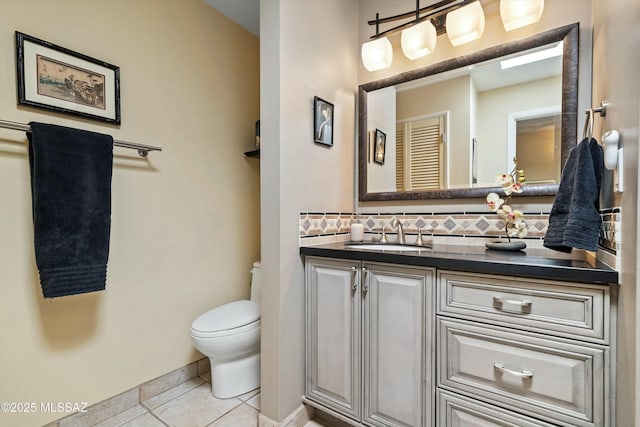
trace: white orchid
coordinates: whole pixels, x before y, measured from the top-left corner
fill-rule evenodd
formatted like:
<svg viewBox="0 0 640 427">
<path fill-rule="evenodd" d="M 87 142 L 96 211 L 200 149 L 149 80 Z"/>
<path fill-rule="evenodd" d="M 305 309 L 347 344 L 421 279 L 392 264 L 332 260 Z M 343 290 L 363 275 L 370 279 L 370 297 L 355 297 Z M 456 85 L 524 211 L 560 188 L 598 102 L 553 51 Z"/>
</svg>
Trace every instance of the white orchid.
<svg viewBox="0 0 640 427">
<path fill-rule="evenodd" d="M 518 236 L 516 237 L 522 238 L 526 237 L 528 232 L 526 223 L 524 221 L 521 221 L 514 223 L 514 227 L 510 228 L 508 231 L 509 236 L 513 237 Z"/>
<path fill-rule="evenodd" d="M 501 207 L 504 202 L 504 200 L 496 193 L 493 192 L 488 194 L 486 199 L 487 203 L 488 206 L 491 211 L 495 212 Z"/>
<path fill-rule="evenodd" d="M 524 215 L 521 210 L 513 210 L 510 205 L 503 204 L 502 208 L 497 211 L 497 214 L 509 224 L 515 224 L 523 221 Z"/>
<path fill-rule="evenodd" d="M 523 187 L 521 183 L 513 183 L 511 187 L 512 192 L 518 193 L 522 193 L 523 189 Z"/>
<path fill-rule="evenodd" d="M 509 186 L 513 183 L 513 179 L 511 175 L 509 174 L 504 173 L 499 175 L 495 176 L 495 181 L 504 187 Z"/>
<path fill-rule="evenodd" d="M 489 193 L 486 198 L 487 205 L 491 211 L 496 212 L 499 217 L 505 221 L 505 232 L 509 241 L 516 236 L 520 238 L 526 237 L 527 233 L 527 225 L 524 219 L 524 215 L 522 211 L 513 209 L 508 203 L 513 193 L 522 193 L 523 189 L 523 185 L 526 180 L 523 170 L 517 169 L 517 159 L 514 158 L 515 167 L 509 174 L 505 173 L 496 176 L 495 181 L 501 185 L 502 189 L 507 197 L 503 199 L 495 192 Z"/>
</svg>

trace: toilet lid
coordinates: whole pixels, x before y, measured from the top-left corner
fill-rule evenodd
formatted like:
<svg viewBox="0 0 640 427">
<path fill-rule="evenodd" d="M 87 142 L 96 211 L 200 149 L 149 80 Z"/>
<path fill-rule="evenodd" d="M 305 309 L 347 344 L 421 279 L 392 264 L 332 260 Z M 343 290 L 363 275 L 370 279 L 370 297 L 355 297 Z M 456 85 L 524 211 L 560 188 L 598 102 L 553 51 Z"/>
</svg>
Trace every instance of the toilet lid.
<svg viewBox="0 0 640 427">
<path fill-rule="evenodd" d="M 260 319 L 260 307 L 256 302 L 248 300 L 240 300 L 217 307 L 199 316 L 192 324 L 192 330 L 200 332 L 217 332 L 241 327 L 256 321 Z"/>
</svg>

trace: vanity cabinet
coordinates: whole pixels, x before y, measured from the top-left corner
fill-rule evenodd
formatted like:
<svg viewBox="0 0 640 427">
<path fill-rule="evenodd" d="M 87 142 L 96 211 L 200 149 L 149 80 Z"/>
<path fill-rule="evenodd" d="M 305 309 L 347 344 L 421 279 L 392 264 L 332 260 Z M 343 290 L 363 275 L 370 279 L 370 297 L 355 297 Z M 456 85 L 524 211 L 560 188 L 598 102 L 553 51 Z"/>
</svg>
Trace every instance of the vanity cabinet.
<svg viewBox="0 0 640 427">
<path fill-rule="evenodd" d="M 490 420 L 507 409 L 512 416 L 534 418 L 539 425 L 584 426 L 612 426 L 609 383 L 611 379 L 610 364 L 611 336 L 611 287 L 456 272 L 438 270 L 437 338 L 438 348 L 437 385 L 438 389 L 438 425 L 503 425 L 484 421 L 478 424 L 452 423 L 454 417 L 484 417 Z M 450 397 L 462 395 L 459 402 Z"/>
<path fill-rule="evenodd" d="M 306 261 L 306 402 L 353 425 L 382 426 L 436 426 L 440 427 L 547 426 L 615 427 L 615 348 L 617 277 L 611 270 L 545 258 L 505 256 L 497 263 L 495 254 L 459 255 L 454 252 L 433 250 L 411 255 L 347 249 L 337 244 L 302 248 Z"/>
<path fill-rule="evenodd" d="M 433 370 L 434 299 L 435 295 L 434 283 L 435 270 L 430 268 L 402 267 L 379 263 L 343 260 L 315 257 L 306 257 L 306 396 L 308 400 L 341 414 L 353 421 L 372 426 L 432 426 L 434 397 Z"/>
</svg>

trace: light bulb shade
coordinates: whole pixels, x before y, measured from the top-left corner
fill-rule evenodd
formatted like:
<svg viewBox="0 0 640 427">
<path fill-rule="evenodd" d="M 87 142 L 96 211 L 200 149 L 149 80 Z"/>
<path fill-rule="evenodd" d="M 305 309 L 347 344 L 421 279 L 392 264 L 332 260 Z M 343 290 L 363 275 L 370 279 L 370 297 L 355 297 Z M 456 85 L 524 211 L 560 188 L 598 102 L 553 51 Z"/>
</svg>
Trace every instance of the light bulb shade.
<svg viewBox="0 0 640 427">
<path fill-rule="evenodd" d="M 433 52 L 436 46 L 437 34 L 436 29 L 430 21 L 424 21 L 402 31 L 401 44 L 404 55 L 411 60 L 417 59 Z"/>
<path fill-rule="evenodd" d="M 383 37 L 363 44 L 361 52 L 362 60 L 365 67 L 368 71 L 375 71 L 387 68 L 392 64 L 393 53 L 391 44 L 387 38 Z"/>
<path fill-rule="evenodd" d="M 453 46 L 458 46 L 475 40 L 481 37 L 484 31 L 485 25 L 485 19 L 483 10 L 479 0 L 448 13 L 446 17 L 446 28 L 447 34 Z"/>
<path fill-rule="evenodd" d="M 500 14 L 505 30 L 509 31 L 538 22 L 541 18 L 544 7 L 544 0 L 501 0 L 500 5 Z"/>
</svg>

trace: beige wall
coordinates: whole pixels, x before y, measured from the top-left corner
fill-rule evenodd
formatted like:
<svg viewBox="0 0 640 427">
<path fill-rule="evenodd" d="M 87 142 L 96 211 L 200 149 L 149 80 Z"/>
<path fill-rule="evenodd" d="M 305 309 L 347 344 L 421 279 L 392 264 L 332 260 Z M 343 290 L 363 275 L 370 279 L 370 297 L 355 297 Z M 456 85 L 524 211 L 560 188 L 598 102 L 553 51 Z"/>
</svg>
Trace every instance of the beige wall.
<svg viewBox="0 0 640 427">
<path fill-rule="evenodd" d="M 593 104 L 598 105 L 603 99 L 612 102 L 605 118 L 596 117 L 593 135 L 599 139 L 604 131 L 614 129 L 620 132 L 621 143 L 624 147 L 624 192 L 613 197 L 612 185 L 608 179 L 609 185 L 603 188 L 604 199 L 622 208 L 622 257 L 618 321 L 617 382 L 617 426 L 640 425 L 640 363 L 638 315 L 639 297 L 637 290 L 640 264 L 638 256 L 638 179 L 640 116 L 640 82 L 638 78 L 640 42 L 637 31 L 640 20 L 640 4 L 635 0 L 593 0 L 594 27 Z"/>
<path fill-rule="evenodd" d="M 488 47 L 528 37 L 543 31 L 578 22 L 580 26 L 579 73 L 579 86 L 578 111 L 582 111 L 591 104 L 591 67 L 592 29 L 591 0 L 546 0 L 543 17 L 538 23 L 509 32 L 504 31 L 499 15 L 499 0 L 482 0 L 486 20 L 485 31 L 481 39 L 455 48 L 452 47 L 446 35 L 439 36 L 434 53 L 414 61 L 408 60 L 402 53 L 400 45 L 400 32 L 388 37 L 394 49 L 394 59 L 390 68 L 374 72 L 368 72 L 358 60 L 358 83 L 361 84 L 377 80 L 403 72 L 420 68 L 454 57 L 469 54 Z M 455 199 L 451 200 L 406 201 L 402 202 L 357 202 L 358 210 L 388 211 L 397 212 L 399 208 L 406 212 L 430 210 L 431 211 L 475 210 L 485 202 L 479 199 Z M 387 0 L 358 0 L 359 8 L 358 36 L 359 46 L 375 33 L 375 29 L 367 24 L 367 20 L 374 19 L 377 11 L 383 17 L 400 13 L 415 9 L 415 2 L 411 0 L 398 0 L 391 2 Z M 538 198 L 518 199 L 519 207 L 529 210 L 550 210 L 553 198 Z M 581 131 L 585 118 L 579 115 L 577 127 Z M 478 121 L 477 126 L 482 126 Z"/>
<path fill-rule="evenodd" d="M 526 172 L 527 182 L 537 182 L 546 181 L 557 176 L 560 167 L 559 163 L 560 153 L 558 141 L 559 137 L 556 127 L 548 126 L 538 130 L 527 132 L 517 132 L 517 149 L 518 167 Z M 560 182 L 556 178 L 555 182 Z"/>
<path fill-rule="evenodd" d="M 468 75 L 404 91 L 399 91 L 397 98 L 397 113 L 398 121 L 438 113 L 448 113 L 447 144 L 445 157 L 446 165 L 445 184 L 446 188 L 453 188 L 468 187 L 470 183 L 470 148 L 471 144 L 470 121 L 472 106 L 471 96 L 474 88 Z"/>
<path fill-rule="evenodd" d="M 304 387 L 304 273 L 298 246 L 298 220 L 300 211 L 315 211 L 350 212 L 354 209 L 355 119 L 357 76 L 357 2 L 341 0 L 261 0 L 261 98 L 262 148 L 261 167 L 263 284 L 262 339 L 262 376 L 261 413 L 274 420 L 281 420 L 301 404 Z M 328 147 L 313 143 L 313 96 L 318 96 L 334 104 L 334 146 Z"/>
<path fill-rule="evenodd" d="M 381 192 L 396 191 L 396 120 L 400 118 L 396 118 L 396 91 L 394 87 L 390 87 L 370 92 L 367 96 L 368 100 L 367 111 L 367 127 L 369 139 L 369 149 L 367 161 L 368 172 L 367 173 L 367 187 L 369 192 Z M 373 160 L 375 153 L 375 132 L 378 128 L 386 134 L 385 153 L 384 164 L 375 163 Z"/>
<path fill-rule="evenodd" d="M 190 344 L 190 324 L 197 315 L 219 304 L 248 297 L 251 262 L 260 257 L 259 198 L 259 162 L 242 156 L 253 144 L 254 121 L 259 117 L 259 40 L 199 0 L 94 0 L 89 3 L 79 0 L 0 0 L 0 118 L 24 123 L 34 120 L 109 133 L 118 139 L 160 146 L 164 149 L 143 160 L 133 151 L 115 147 L 111 241 L 107 288 L 105 292 L 47 300 L 42 299 L 34 261 L 28 162 L 24 133 L 6 130 L 0 131 L 0 319 L 0 401 L 41 402 L 85 402 L 94 403 L 203 357 Z M 117 65 L 121 68 L 122 125 L 117 127 L 33 108 L 16 107 L 14 37 L 15 29 Z M 19 416 L 0 414 L 0 426 L 39 426 L 64 414 L 40 414 Z"/>
<path fill-rule="evenodd" d="M 549 107 L 562 107 L 561 89 L 562 85 L 560 75 L 530 82 L 484 91 L 478 93 L 478 126 L 477 133 L 479 150 L 478 159 L 478 183 L 488 185 L 493 185 L 495 176 L 503 171 L 509 172 L 513 167 L 512 159 L 508 158 L 507 146 L 508 134 L 508 114 Z"/>
</svg>

